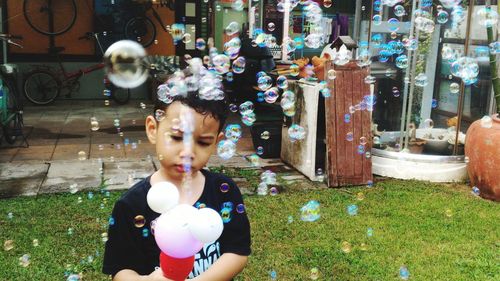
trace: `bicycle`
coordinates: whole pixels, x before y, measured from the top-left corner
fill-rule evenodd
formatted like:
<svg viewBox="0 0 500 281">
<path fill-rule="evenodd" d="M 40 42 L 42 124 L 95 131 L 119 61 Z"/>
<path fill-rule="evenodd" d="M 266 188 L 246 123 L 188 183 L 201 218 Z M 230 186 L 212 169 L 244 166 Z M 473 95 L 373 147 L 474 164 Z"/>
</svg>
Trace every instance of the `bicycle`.
<svg viewBox="0 0 500 281">
<path fill-rule="evenodd" d="M 26 74 L 23 83 L 23 91 L 26 98 L 35 105 L 46 105 L 52 103 L 59 95 L 62 89 L 68 89 L 67 97 L 70 97 L 72 92 L 76 91 L 79 87 L 79 79 L 84 75 L 104 68 L 106 66 L 103 62 L 71 72 L 66 71 L 58 54 L 65 49 L 61 47 L 53 49 L 56 53 L 58 64 L 58 70 L 54 70 L 49 67 L 43 66 L 39 66 L 34 70 Z M 106 92 L 117 104 L 126 104 L 130 99 L 130 89 L 125 89 L 117 87 L 110 83 L 105 82 L 106 88 Z M 79 40 L 95 38 L 102 52 L 103 52 L 99 39 L 98 34 L 90 32 L 79 38 Z"/>
<path fill-rule="evenodd" d="M 0 121 L 3 133 L 3 139 L 5 139 L 8 144 L 13 144 L 19 135 L 24 137 L 23 132 L 23 114 L 22 107 L 17 99 L 18 93 L 15 84 L 15 78 L 13 77 L 14 69 L 13 67 L 7 64 L 6 58 L 0 69 Z M 0 34 L 0 40 L 12 45 L 22 48 L 22 46 L 11 40 L 15 39 L 22 40 L 22 37 L 5 34 Z M 27 144 L 26 138 L 24 139 Z"/>
<path fill-rule="evenodd" d="M 56 1 L 52 0 L 24 0 L 23 5 L 23 14 L 29 26 L 39 33 L 49 36 L 61 35 L 71 29 L 75 23 L 77 16 L 77 6 L 75 0 Z"/>
<path fill-rule="evenodd" d="M 167 28 L 154 6 L 152 1 L 133 1 L 119 4 L 108 4 L 103 6 L 108 7 L 108 13 L 112 16 L 114 25 L 123 26 L 123 30 L 122 30 L 124 39 L 132 40 L 137 42 L 146 48 L 153 44 L 155 41 L 157 33 L 156 27 L 153 21 L 148 17 L 147 13 L 151 11 L 154 17 L 164 31 L 168 33 L 168 29 Z M 161 2 L 155 6 L 167 6 L 167 8 L 171 9 L 173 4 L 168 2 L 167 3 Z M 100 19 L 102 24 L 106 25 L 105 20 Z M 113 26 L 107 26 L 107 29 L 113 30 Z"/>
</svg>

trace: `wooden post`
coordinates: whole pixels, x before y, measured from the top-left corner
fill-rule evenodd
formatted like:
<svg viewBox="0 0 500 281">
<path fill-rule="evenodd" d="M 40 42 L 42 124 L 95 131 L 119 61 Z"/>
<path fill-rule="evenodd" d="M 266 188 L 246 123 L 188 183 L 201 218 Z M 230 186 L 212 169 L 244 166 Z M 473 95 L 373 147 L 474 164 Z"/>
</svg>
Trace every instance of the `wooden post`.
<svg viewBox="0 0 500 281">
<path fill-rule="evenodd" d="M 331 97 L 325 99 L 326 136 L 327 144 L 327 158 L 328 186 L 332 187 L 336 187 L 348 185 L 363 185 L 373 180 L 371 165 L 371 157 L 367 158 L 365 153 L 359 154 L 357 149 L 360 144 L 360 138 L 365 137 L 367 142 L 365 146 L 365 151 L 371 153 L 372 142 L 371 125 L 371 112 L 366 110 L 358 110 L 351 114 L 351 121 L 347 123 L 344 120 L 345 114 L 350 114 L 349 107 L 360 103 L 364 97 L 370 95 L 370 85 L 364 83 L 364 79 L 369 73 L 369 68 L 360 68 L 353 60 L 344 66 L 339 66 L 335 65 L 331 62 L 327 63 L 325 71 L 325 77 L 331 68 L 336 71 L 336 79 L 330 81 L 326 76 L 325 79 L 331 92 Z M 348 133 L 353 133 L 353 141 L 348 141 L 346 137 Z"/>
</svg>

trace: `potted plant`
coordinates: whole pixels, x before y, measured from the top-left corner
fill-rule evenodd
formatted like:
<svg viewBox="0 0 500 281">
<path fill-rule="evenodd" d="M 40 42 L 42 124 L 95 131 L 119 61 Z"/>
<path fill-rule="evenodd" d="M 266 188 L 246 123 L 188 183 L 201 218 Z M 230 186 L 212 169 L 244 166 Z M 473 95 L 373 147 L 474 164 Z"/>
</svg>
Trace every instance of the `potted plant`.
<svg viewBox="0 0 500 281">
<path fill-rule="evenodd" d="M 483 119 L 475 121 L 468 129 L 466 137 L 465 154 L 469 161 L 467 167 L 471 185 L 479 189 L 481 197 L 496 201 L 500 201 L 500 172 L 498 169 L 500 163 L 500 84 L 496 62 L 496 54 L 490 54 L 490 63 L 492 82 L 496 104 L 496 113 L 490 116 L 483 117 Z M 493 29 L 493 24 L 486 26 L 489 45 L 494 42 L 493 35 Z"/>
</svg>

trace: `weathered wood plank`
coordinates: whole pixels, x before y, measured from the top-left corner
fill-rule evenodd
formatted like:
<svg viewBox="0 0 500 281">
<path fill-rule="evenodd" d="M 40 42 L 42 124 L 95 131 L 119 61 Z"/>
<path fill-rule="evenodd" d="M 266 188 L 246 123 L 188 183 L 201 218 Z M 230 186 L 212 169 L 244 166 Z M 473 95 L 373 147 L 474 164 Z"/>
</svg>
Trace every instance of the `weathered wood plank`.
<svg viewBox="0 0 500 281">
<path fill-rule="evenodd" d="M 371 151 L 371 112 L 364 110 L 357 110 L 353 113 L 349 113 L 349 107 L 358 104 L 363 101 L 364 96 L 369 95 L 369 85 L 364 83 L 364 79 L 369 73 L 368 68 L 360 69 L 353 61 L 343 66 L 336 66 L 331 63 L 327 65 L 326 73 L 329 69 L 335 69 L 337 78 L 333 81 L 328 81 L 328 86 L 332 93 L 332 97 L 325 100 L 326 136 L 327 143 L 328 185 L 332 187 L 347 185 L 358 185 L 365 184 L 372 179 L 371 168 L 371 158 L 366 158 L 365 154 L 359 154 L 357 149 L 362 136 L 368 140 L 365 146 L 365 151 Z M 346 135 L 351 132 L 353 135 L 353 141 L 347 141 Z M 351 121 L 347 123 L 344 120 L 345 114 L 350 114 Z"/>
</svg>

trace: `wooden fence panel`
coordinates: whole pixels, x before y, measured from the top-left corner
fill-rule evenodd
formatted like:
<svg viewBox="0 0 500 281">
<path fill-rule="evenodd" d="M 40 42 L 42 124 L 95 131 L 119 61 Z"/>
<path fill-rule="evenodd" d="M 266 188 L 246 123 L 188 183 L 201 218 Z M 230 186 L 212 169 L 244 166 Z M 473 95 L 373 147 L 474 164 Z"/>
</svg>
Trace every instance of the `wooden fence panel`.
<svg viewBox="0 0 500 281">
<path fill-rule="evenodd" d="M 372 145 L 371 126 L 371 110 L 360 110 L 360 105 L 366 95 L 370 95 L 370 88 L 368 84 L 364 83 L 364 79 L 369 73 L 368 68 L 359 68 L 354 61 L 342 66 L 337 66 L 330 62 L 326 67 L 325 76 L 331 68 L 336 71 L 336 80 L 326 80 L 332 94 L 330 98 L 325 99 L 326 136 L 327 144 L 327 158 L 328 186 L 335 187 L 349 185 L 362 185 L 367 183 L 373 179 L 371 168 L 371 157 L 367 157 L 366 151 L 370 155 Z M 367 142 L 364 146 L 365 153 L 360 153 L 358 149 L 361 137 L 365 137 Z M 352 141 L 347 140 L 347 133 L 352 133 Z M 350 117 L 350 122 L 345 122 L 346 114 Z M 356 111 L 351 113 L 350 108 L 356 106 Z"/>
</svg>

